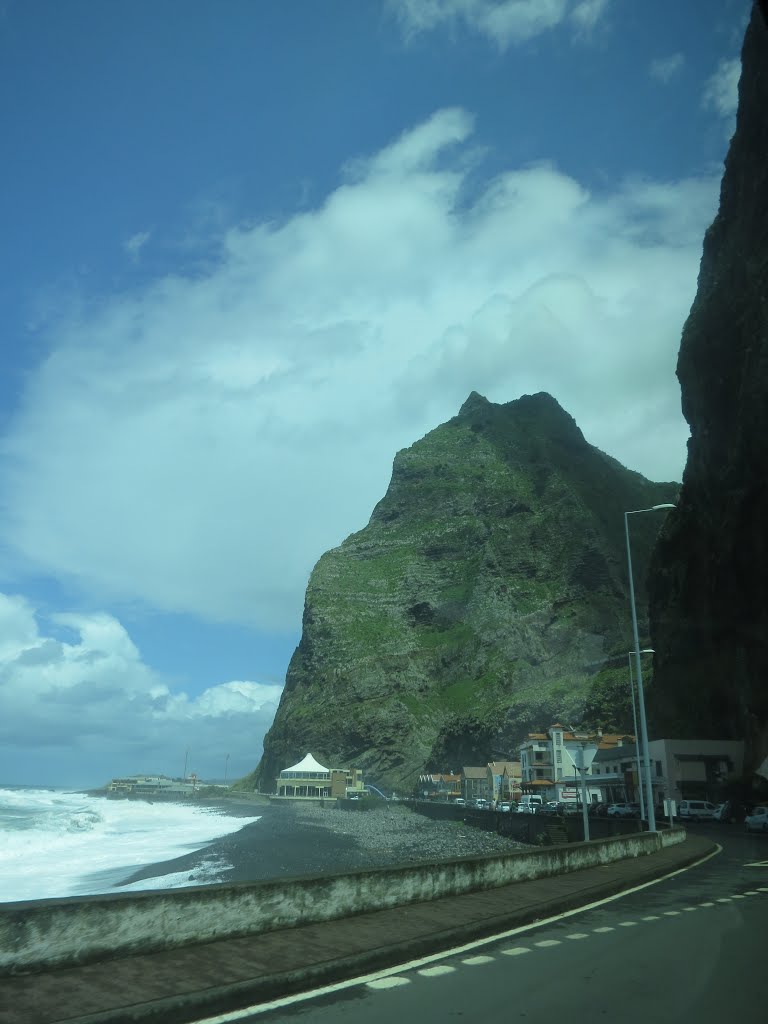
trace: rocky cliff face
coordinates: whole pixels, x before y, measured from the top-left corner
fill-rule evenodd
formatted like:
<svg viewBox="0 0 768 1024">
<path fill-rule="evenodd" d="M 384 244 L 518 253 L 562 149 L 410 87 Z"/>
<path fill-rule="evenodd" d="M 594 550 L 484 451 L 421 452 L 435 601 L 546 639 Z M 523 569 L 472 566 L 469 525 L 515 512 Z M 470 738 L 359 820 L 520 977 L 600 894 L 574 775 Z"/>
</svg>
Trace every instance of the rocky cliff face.
<svg viewBox="0 0 768 1024">
<path fill-rule="evenodd" d="M 529 727 L 547 725 L 557 718 L 631 729 L 625 660 L 630 638 L 622 512 L 677 498 L 678 484 L 653 484 L 588 444 L 572 418 L 546 393 L 497 406 L 473 393 L 456 417 L 395 457 L 390 487 L 365 528 L 319 559 L 307 588 L 302 638 L 290 664 L 285 690 L 254 779 L 268 791 L 278 771 L 310 750 L 324 763 L 357 765 L 387 786 L 409 786 L 424 768 L 452 769 L 505 753 Z M 654 517 L 638 517 L 633 537 L 638 579 L 642 580 L 659 523 Z"/>
<path fill-rule="evenodd" d="M 683 333 L 677 372 L 682 390 L 683 410 L 692 430 L 679 508 L 669 516 L 652 563 L 651 613 L 656 678 L 650 700 L 655 731 L 683 736 L 748 738 L 748 759 L 754 767 L 768 752 L 768 29 L 764 16 L 756 5 L 743 47 L 737 126 L 726 160 L 719 211 L 705 238 L 697 294 Z"/>
</svg>

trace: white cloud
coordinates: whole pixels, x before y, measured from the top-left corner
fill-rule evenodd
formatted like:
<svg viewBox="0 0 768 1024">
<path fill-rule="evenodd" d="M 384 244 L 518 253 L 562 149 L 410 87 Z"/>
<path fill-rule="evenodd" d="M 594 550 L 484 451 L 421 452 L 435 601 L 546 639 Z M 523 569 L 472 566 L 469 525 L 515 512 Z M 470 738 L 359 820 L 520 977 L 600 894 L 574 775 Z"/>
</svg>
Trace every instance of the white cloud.
<svg viewBox="0 0 768 1024">
<path fill-rule="evenodd" d="M 222 257 L 206 274 L 168 276 L 141 290 L 77 307 L 85 311 L 61 320 L 49 331 L 50 354 L 33 375 L 22 405 L 3 442 L 0 485 L 5 493 L 4 540 L 30 569 L 72 579 L 101 599 L 140 600 L 153 607 L 273 629 L 298 629 L 307 575 L 318 556 L 363 524 L 387 487 L 393 454 L 454 414 L 471 389 L 503 402 L 527 392 L 548 390 L 573 414 L 589 440 L 656 480 L 681 477 L 686 436 L 675 373 L 680 331 L 694 293 L 703 233 L 715 209 L 719 180 L 625 181 L 606 194 L 594 194 L 548 163 L 509 170 L 468 195 L 467 149 L 472 146 L 470 116 L 461 110 L 441 111 L 377 154 L 353 164 L 343 182 L 322 204 L 277 224 L 243 223 L 211 241 Z"/>
<path fill-rule="evenodd" d="M 212 686 L 195 698 L 173 688 L 144 662 L 124 627 L 110 614 L 52 614 L 48 631 L 40 629 L 34 608 L 22 597 L 0 594 L 0 781 L 9 782 L 19 770 L 19 781 L 69 785 L 94 785 L 120 773 L 155 770 L 174 774 L 181 771 L 180 754 L 189 747 L 200 776 L 222 776 L 226 754 L 230 754 L 232 776 L 252 770 L 260 755 L 262 738 L 274 715 L 282 686 L 237 680 Z M 47 775 L 29 762 L 29 750 L 35 747 L 41 762 L 57 766 Z M 72 635 L 67 641 L 52 635 L 63 628 Z M 55 760 L 45 760 L 45 749 L 55 752 Z"/>
<path fill-rule="evenodd" d="M 151 237 L 152 231 L 142 231 L 133 235 L 125 241 L 123 247 L 133 262 L 138 262 L 142 250 Z"/>
<path fill-rule="evenodd" d="M 592 32 L 607 10 L 610 0 L 581 0 L 581 2 L 577 3 L 570 15 L 571 19 L 582 33 L 588 33 Z"/>
<path fill-rule="evenodd" d="M 682 53 L 678 52 L 668 56 L 657 58 L 651 61 L 649 68 L 649 74 L 651 78 L 663 84 L 666 84 L 681 71 L 685 63 L 685 59 Z"/>
<path fill-rule="evenodd" d="M 396 13 L 407 37 L 442 27 L 452 28 L 462 25 L 489 38 L 501 47 L 525 42 L 559 25 L 567 18 L 570 0 L 390 0 L 390 6 Z M 577 4 L 572 12 L 580 27 L 584 27 L 592 12 L 597 16 L 608 0 L 584 0 Z"/>
<path fill-rule="evenodd" d="M 706 82 L 702 100 L 703 107 L 713 111 L 721 117 L 731 120 L 735 117 L 738 103 L 738 86 L 741 74 L 741 62 L 739 57 L 732 59 L 722 59 L 713 75 Z"/>
</svg>

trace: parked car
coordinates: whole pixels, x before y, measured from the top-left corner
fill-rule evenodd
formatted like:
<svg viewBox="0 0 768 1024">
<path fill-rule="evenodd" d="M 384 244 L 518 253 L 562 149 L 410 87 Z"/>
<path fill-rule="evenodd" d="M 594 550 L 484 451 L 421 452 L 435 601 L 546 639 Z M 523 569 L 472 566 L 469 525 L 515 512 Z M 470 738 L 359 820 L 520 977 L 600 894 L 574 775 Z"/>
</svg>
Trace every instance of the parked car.
<svg viewBox="0 0 768 1024">
<path fill-rule="evenodd" d="M 464 798 L 458 797 L 460 798 L 457 798 L 453 801 L 454 805 L 463 807 L 466 806 L 466 802 Z"/>
<path fill-rule="evenodd" d="M 565 806 L 563 803 L 556 801 L 549 801 L 541 807 L 542 813 L 557 815 L 563 814 L 565 810 Z"/>
<path fill-rule="evenodd" d="M 705 820 L 715 820 L 717 809 L 716 805 L 704 800 L 682 800 L 678 806 L 678 816 L 680 820 L 698 821 Z"/>
<path fill-rule="evenodd" d="M 759 831 L 768 832 L 768 806 L 758 806 L 753 809 L 751 814 L 746 816 L 744 824 L 747 832 L 755 832 Z"/>
<path fill-rule="evenodd" d="M 609 805 L 607 809 L 607 816 L 627 818 L 639 818 L 640 814 L 639 804 L 635 803 L 626 802 L 622 803 L 614 803 Z"/>
<path fill-rule="evenodd" d="M 534 795 L 524 794 L 521 798 L 517 809 L 519 813 L 535 813 L 540 810 L 543 804 L 543 798 L 539 795 Z"/>
<path fill-rule="evenodd" d="M 482 798 L 476 798 L 474 802 L 475 809 L 489 809 L 489 800 Z"/>
<path fill-rule="evenodd" d="M 508 813 L 511 811 L 511 804 L 507 802 L 503 802 L 498 805 L 497 809 L 499 812 Z"/>
<path fill-rule="evenodd" d="M 734 821 L 734 809 L 733 802 L 729 800 L 717 806 L 714 816 L 715 820 L 725 823 L 730 823 Z"/>
</svg>

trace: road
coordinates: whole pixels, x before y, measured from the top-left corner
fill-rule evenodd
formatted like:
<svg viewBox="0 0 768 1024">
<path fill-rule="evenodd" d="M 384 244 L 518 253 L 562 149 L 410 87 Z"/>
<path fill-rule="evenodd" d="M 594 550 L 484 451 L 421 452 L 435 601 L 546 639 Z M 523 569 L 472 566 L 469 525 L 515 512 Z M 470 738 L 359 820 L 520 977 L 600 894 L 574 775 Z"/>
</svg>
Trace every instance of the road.
<svg viewBox="0 0 768 1024">
<path fill-rule="evenodd" d="M 768 1021 L 768 989 L 765 975 L 768 959 L 768 835 L 747 836 L 736 826 L 699 824 L 689 829 L 712 837 L 723 846 L 722 852 L 700 865 L 607 902 L 511 933 L 349 983 L 294 1001 L 290 999 L 212 1021 L 307 1024 L 430 1024 L 448 1021 L 580 1021 L 613 1020 L 625 1024 L 685 1021 L 697 1024 L 748 1024 Z"/>
</svg>

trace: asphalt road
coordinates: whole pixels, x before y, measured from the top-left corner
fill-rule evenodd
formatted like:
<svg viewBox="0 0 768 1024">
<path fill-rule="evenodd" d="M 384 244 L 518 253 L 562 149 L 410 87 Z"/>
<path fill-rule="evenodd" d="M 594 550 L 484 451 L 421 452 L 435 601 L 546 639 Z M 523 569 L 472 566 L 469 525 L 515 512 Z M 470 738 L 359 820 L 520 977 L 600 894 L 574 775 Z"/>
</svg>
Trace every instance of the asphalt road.
<svg viewBox="0 0 768 1024">
<path fill-rule="evenodd" d="M 250 1013 L 226 1015 L 216 1021 L 309 1024 L 429 1024 L 454 1020 L 471 1022 L 528 1021 L 532 1022 L 613 1020 L 624 1024 L 683 1021 L 698 1024 L 749 1024 L 768 1020 L 768 834 L 746 836 L 738 826 L 700 824 L 689 829 L 714 838 L 724 849 L 705 863 L 615 899 L 542 924 L 413 963 L 297 1001 L 283 1000 Z"/>
</svg>

